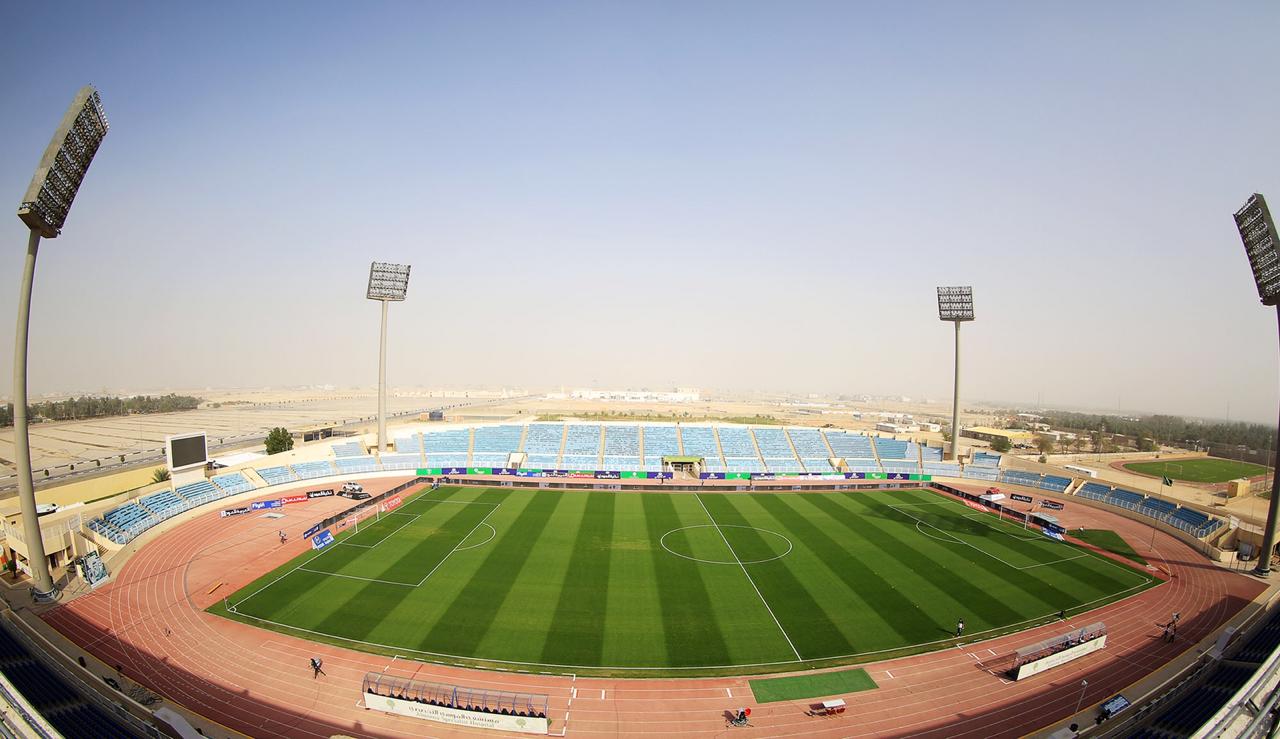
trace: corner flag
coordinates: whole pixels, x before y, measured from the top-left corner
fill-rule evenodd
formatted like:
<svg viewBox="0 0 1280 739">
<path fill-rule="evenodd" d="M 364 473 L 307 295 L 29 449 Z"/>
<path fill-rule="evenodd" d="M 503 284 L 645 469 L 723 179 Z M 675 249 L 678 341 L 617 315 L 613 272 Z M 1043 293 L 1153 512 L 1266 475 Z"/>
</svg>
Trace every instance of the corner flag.
<svg viewBox="0 0 1280 739">
<path fill-rule="evenodd" d="M 1167 476 L 1162 478 L 1162 486 L 1173 486 L 1173 480 Z"/>
</svg>

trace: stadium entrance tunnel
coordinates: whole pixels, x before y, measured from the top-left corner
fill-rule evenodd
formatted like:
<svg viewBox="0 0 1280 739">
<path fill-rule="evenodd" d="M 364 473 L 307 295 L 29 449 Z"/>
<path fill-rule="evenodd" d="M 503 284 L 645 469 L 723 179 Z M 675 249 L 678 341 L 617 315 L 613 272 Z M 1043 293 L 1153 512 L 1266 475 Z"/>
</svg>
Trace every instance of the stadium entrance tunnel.
<svg viewBox="0 0 1280 739">
<path fill-rule="evenodd" d="M 759 564 L 780 559 L 792 551 L 793 545 L 790 539 L 780 533 L 757 527 L 719 524 L 703 524 L 674 529 L 664 534 L 658 543 L 670 554 L 704 564 L 729 565 L 742 565 Z"/>
</svg>

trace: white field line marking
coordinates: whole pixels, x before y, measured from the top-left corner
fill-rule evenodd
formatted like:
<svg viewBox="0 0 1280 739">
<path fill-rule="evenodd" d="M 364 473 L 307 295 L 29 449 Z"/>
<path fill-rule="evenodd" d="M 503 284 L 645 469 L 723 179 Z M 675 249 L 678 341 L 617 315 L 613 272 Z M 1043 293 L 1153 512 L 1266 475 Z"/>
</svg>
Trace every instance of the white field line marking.
<svg viewBox="0 0 1280 739">
<path fill-rule="evenodd" d="M 975 512 L 962 517 L 967 520 L 976 521 L 999 533 L 1010 537 L 1020 541 L 1043 541 L 1044 537 L 1037 535 L 1022 535 L 1021 529 L 1016 533 L 1004 530 L 992 524 L 990 520 L 994 514 L 981 513 Z M 996 519 L 1002 522 L 1003 519 Z"/>
<path fill-rule="evenodd" d="M 895 679 L 891 671 L 887 670 L 886 671 L 885 670 L 886 674 L 890 679 Z"/>
<path fill-rule="evenodd" d="M 448 558 L 458 551 L 461 544 L 465 541 L 482 525 L 486 525 L 485 520 L 497 510 L 500 504 L 480 504 L 484 505 L 492 505 L 493 509 L 455 545 L 453 549 L 448 553 L 417 583 L 410 583 L 331 572 L 320 571 L 307 568 L 297 568 L 317 574 L 328 575 L 349 579 L 414 588 L 419 587 L 440 568 Z"/>
<path fill-rule="evenodd" d="M 601 699 L 602 701 L 605 700 L 605 690 L 603 689 L 601 689 Z"/>
<path fill-rule="evenodd" d="M 369 549 L 374 548 L 387 540 L 402 529 L 420 518 L 422 514 L 400 514 L 393 511 L 387 515 L 400 515 L 410 517 L 410 520 L 398 527 L 376 542 L 372 545 L 352 544 L 346 541 L 341 542 L 337 542 L 338 545 Z"/>
<path fill-rule="evenodd" d="M 930 527 L 950 537 L 955 541 L 971 548 L 1002 563 L 1012 569 L 1022 569 L 1013 565 L 1001 558 L 973 544 L 958 538 L 949 532 L 921 519 L 907 511 L 902 510 L 899 506 L 890 505 L 888 507 L 915 520 L 919 523 Z"/>
<path fill-rule="evenodd" d="M 416 585 L 412 583 L 386 580 L 361 576 L 350 575 L 339 573 L 309 569 L 309 568 L 302 567 L 297 570 L 316 574 L 337 577 L 368 582 L 374 582 L 391 585 L 414 588 Z"/>
<path fill-rule="evenodd" d="M 458 551 L 463 551 L 477 548 L 486 544 L 494 538 L 496 537 L 496 529 L 491 525 L 485 523 L 484 526 L 489 529 L 490 533 L 489 537 L 483 541 L 469 546 L 460 548 Z"/>
<path fill-rule="evenodd" d="M 700 495 L 695 492 L 695 497 L 726 545 L 737 562 L 768 612 L 781 632 L 798 660 L 803 659 L 779 621 L 742 562 L 728 541 L 726 536 L 701 500 Z"/>
<path fill-rule="evenodd" d="M 728 697 L 731 698 L 733 697 L 732 693 L 730 688 L 726 687 L 725 689 Z"/>
<path fill-rule="evenodd" d="M 938 539 L 934 535 L 923 532 L 920 528 L 920 524 L 927 526 L 939 533 L 945 534 L 957 543 L 981 552 L 996 561 L 1005 566 L 1015 570 L 1032 570 L 1045 565 L 1057 565 L 1084 557 L 1088 556 L 1087 552 L 1081 553 L 1073 557 L 1064 557 L 1048 562 L 1037 562 L 1037 564 L 1020 566 L 1011 564 L 1000 557 L 994 555 L 976 544 L 972 544 L 950 532 L 915 516 L 909 511 L 902 510 L 902 506 L 890 506 L 894 510 L 905 516 L 909 516 L 916 520 L 915 529 L 921 533 L 932 539 Z M 1003 534 L 1005 533 L 984 521 L 979 522 L 993 530 L 998 534 Z M 1013 537 L 1022 540 L 1038 540 L 1036 539 L 1021 539 L 1018 537 Z M 970 516 L 962 516 L 968 520 Z M 905 503 L 905 505 L 910 505 L 910 503 Z M 976 514 L 980 516 L 985 514 Z M 939 539 L 944 541 L 947 539 Z"/>
<path fill-rule="evenodd" d="M 337 551 L 337 546 L 333 547 L 327 547 L 321 550 L 313 556 L 305 560 L 287 572 L 283 574 L 247 596 L 237 601 L 234 605 L 228 608 L 233 612 L 239 614 L 238 606 L 269 588 L 290 575 L 326 554 L 332 551 Z M 492 505 L 496 511 L 498 504 L 485 504 L 474 501 L 433 501 L 431 502 L 452 502 L 469 504 Z M 430 491 L 428 490 L 413 499 L 411 502 L 418 502 Z M 354 576 L 345 576 L 357 579 L 367 579 L 365 578 L 354 578 Z M 488 515 L 492 515 L 492 511 L 484 517 L 487 519 Z M 420 514 L 404 514 L 407 515 L 422 515 Z M 319 573 L 322 574 L 336 574 L 334 573 Z M 401 583 L 391 583 L 394 584 L 403 584 Z"/>
<path fill-rule="evenodd" d="M 498 510 L 500 504 L 490 504 L 493 508 L 476 525 L 462 538 L 448 554 L 437 563 L 435 567 L 422 578 L 415 587 L 420 586 L 436 572 L 452 555 L 458 551 L 462 544 L 466 540 L 485 523 L 488 517 Z"/>
<path fill-rule="evenodd" d="M 652 671 L 675 672 L 690 670 L 705 670 L 741 668 L 767 667 L 863 657 L 896 651 L 904 647 L 897 647 L 816 658 L 730 665 L 666 666 L 635 666 L 579 665 L 494 659 L 480 659 L 475 657 L 413 649 L 401 646 L 359 640 L 237 612 L 243 618 L 279 627 L 286 632 L 292 631 L 317 635 L 341 642 L 357 644 L 389 650 L 400 650 L 416 655 L 422 655 L 456 661 L 443 663 L 411 656 L 406 658 L 433 664 L 456 666 L 457 662 L 482 662 L 570 670 L 584 669 L 618 671 Z M 978 637 L 1007 629 L 1005 634 L 1012 633 L 1018 627 L 1025 625 L 1045 625 L 1051 618 L 1056 621 L 1056 612 L 1031 618 L 996 628 L 967 634 L 972 637 Z M 1109 598 L 1119 599 L 1123 594 L 1140 587 L 1146 583 L 1140 583 L 1122 591 L 1095 599 L 1078 605 L 1085 607 Z M 943 648 L 952 638 L 948 638 L 908 645 L 912 648 L 936 646 Z M 576 682 L 576 673 L 560 673 Z M 956 643 L 954 647 L 962 652 L 964 644 Z"/>
</svg>

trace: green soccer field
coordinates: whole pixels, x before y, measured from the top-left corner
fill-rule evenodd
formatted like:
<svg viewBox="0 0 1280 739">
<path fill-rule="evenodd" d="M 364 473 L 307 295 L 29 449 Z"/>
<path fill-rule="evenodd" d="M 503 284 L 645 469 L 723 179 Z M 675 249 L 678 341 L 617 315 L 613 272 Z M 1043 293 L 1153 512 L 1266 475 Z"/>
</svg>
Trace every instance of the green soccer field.
<svg viewBox="0 0 1280 739">
<path fill-rule="evenodd" d="M 1266 474 L 1268 470 L 1265 466 L 1244 462 L 1213 458 L 1194 458 L 1167 462 L 1159 461 L 1126 463 L 1124 467 L 1128 470 L 1142 474 L 1160 477 L 1168 477 L 1174 480 L 1203 483 L 1218 483 L 1240 478 L 1246 478 Z"/>
<path fill-rule="evenodd" d="M 950 645 L 958 618 L 966 620 L 965 641 L 1036 624 L 1064 609 L 1085 610 L 1139 591 L 1158 582 L 1141 572 L 975 510 L 937 493 L 918 490 L 799 494 L 675 494 L 446 488 L 421 493 L 391 513 L 340 535 L 336 544 L 304 555 L 252 583 L 209 610 L 248 623 L 378 653 L 510 669 L 645 676 L 764 672 L 863 660 Z"/>
</svg>

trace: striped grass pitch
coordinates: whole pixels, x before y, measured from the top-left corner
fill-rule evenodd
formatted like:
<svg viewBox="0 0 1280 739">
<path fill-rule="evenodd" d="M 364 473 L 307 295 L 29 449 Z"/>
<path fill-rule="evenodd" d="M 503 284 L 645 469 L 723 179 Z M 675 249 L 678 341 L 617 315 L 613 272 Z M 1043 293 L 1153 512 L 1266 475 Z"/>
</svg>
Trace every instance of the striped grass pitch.
<svg viewBox="0 0 1280 739">
<path fill-rule="evenodd" d="M 860 661 L 950 645 L 958 618 L 966 620 L 965 640 L 1035 625 L 1065 609 L 1087 609 L 1135 593 L 1158 582 L 1146 574 L 1068 544 L 1058 543 L 927 490 L 904 490 L 839 493 L 656 493 L 450 488 L 418 492 L 397 510 L 339 536 L 336 545 L 304 555 L 249 584 L 209 611 L 255 625 L 373 652 L 427 660 L 536 671 L 645 676 L 772 672 Z"/>
</svg>

